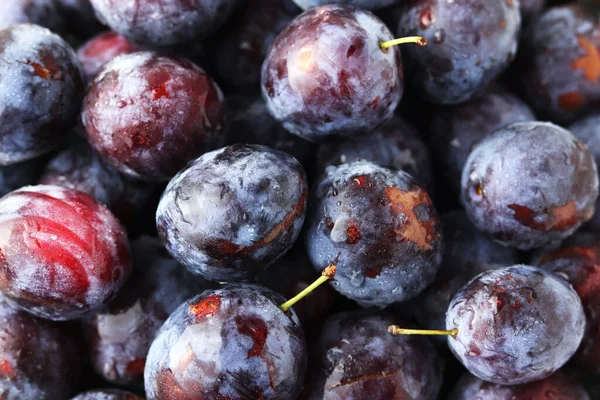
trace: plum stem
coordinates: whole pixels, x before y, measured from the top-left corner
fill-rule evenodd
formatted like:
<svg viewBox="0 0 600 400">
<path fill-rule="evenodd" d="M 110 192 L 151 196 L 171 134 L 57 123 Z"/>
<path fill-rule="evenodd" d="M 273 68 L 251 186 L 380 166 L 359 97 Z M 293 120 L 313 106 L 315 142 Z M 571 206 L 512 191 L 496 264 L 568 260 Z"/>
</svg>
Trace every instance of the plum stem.
<svg viewBox="0 0 600 400">
<path fill-rule="evenodd" d="M 309 294 L 322 284 L 327 281 L 334 278 L 336 271 L 336 266 L 332 264 L 325 268 L 319 278 L 305 289 L 298 294 L 281 305 L 280 309 L 285 312 L 291 307 L 303 298 Z"/>
<path fill-rule="evenodd" d="M 383 42 L 380 42 L 380 48 L 385 52 L 390 47 L 402 44 L 409 43 L 415 43 L 421 47 L 428 45 L 428 40 L 420 36 L 411 36 L 407 37 L 399 38 Z"/>
<path fill-rule="evenodd" d="M 458 329 L 456 328 L 452 330 L 426 330 L 404 329 L 399 327 L 395 325 L 390 325 L 387 331 L 393 335 L 444 335 L 453 337 L 455 340 L 458 333 Z"/>
</svg>

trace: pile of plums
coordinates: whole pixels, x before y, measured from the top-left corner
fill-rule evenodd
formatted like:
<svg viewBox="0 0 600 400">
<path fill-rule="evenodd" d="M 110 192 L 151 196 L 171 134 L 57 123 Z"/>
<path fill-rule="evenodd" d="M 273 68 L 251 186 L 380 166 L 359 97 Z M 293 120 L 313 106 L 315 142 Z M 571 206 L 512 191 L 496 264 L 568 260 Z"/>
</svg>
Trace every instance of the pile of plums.
<svg viewBox="0 0 600 400">
<path fill-rule="evenodd" d="M 0 5 L 0 400 L 600 400 L 600 22 L 600 6 L 590 0 L 5 0 Z"/>
</svg>

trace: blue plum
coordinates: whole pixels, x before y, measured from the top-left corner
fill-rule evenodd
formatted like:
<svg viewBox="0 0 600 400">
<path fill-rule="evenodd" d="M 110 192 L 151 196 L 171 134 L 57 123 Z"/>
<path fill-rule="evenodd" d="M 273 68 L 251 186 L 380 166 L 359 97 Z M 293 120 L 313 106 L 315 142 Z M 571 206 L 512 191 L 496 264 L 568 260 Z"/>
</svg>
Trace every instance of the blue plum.
<svg viewBox="0 0 600 400">
<path fill-rule="evenodd" d="M 454 104 L 466 101 L 480 94 L 484 87 L 500 75 L 509 65 L 516 54 L 521 25 L 521 17 L 517 1 L 479 0 L 449 1 L 445 0 L 415 0 L 404 4 L 397 27 L 397 34 L 402 37 L 415 35 L 425 37 L 430 44 L 421 50 L 408 45 L 402 49 L 406 59 L 407 75 L 411 76 L 410 82 L 420 96 L 433 103 Z"/>
<path fill-rule="evenodd" d="M 520 122 L 508 126 L 483 139 L 470 154 L 462 173 L 462 199 L 467 213 L 478 229 L 489 234 L 500 243 L 524 250 L 556 244 L 573 233 L 581 225 L 592 217 L 598 194 L 598 177 L 596 163 L 587 148 L 568 131 L 551 123 L 533 122 Z"/>
<path fill-rule="evenodd" d="M 383 313 L 345 312 L 331 316 L 325 324 L 315 350 L 318 357 L 315 368 L 311 368 L 312 376 L 309 400 L 372 400 L 407 399 L 436 400 L 442 381 L 443 362 L 428 338 L 389 335 L 384 327 L 396 321 L 393 315 Z"/>
<path fill-rule="evenodd" d="M 148 400 L 227 399 L 233 400 L 262 399 L 267 400 L 296 399 L 300 393 L 306 366 L 306 345 L 303 331 L 296 315 L 291 309 L 283 313 L 278 306 L 285 300 L 278 294 L 258 285 L 230 285 L 218 290 L 205 292 L 185 302 L 172 314 L 159 331 L 150 349 L 145 372 L 145 387 Z"/>
<path fill-rule="evenodd" d="M 335 290 L 365 306 L 384 307 L 394 302 L 407 300 L 416 296 L 432 282 L 438 270 L 442 255 L 442 233 L 437 214 L 427 193 L 405 172 L 380 166 L 369 161 L 358 161 L 328 168 L 326 174 L 320 178 L 312 189 L 305 240 L 307 254 L 314 266 L 319 272 L 332 263 L 337 266 L 337 273 L 333 283 Z"/>
<path fill-rule="evenodd" d="M 564 365 L 576 351 L 584 335 L 586 320 L 581 300 L 575 291 L 565 280 L 539 268 L 523 265 L 516 265 L 482 273 L 465 285 L 455 296 L 449 306 L 446 318 L 446 329 L 457 329 L 456 337 L 448 337 L 448 343 L 451 351 L 472 374 L 485 381 L 503 385 L 514 385 L 527 383 L 548 377 Z"/>
<path fill-rule="evenodd" d="M 227 281 L 248 279 L 274 262 L 290 248 L 297 238 L 305 218 L 308 188 L 304 171 L 299 162 L 289 154 L 260 145 L 237 144 L 207 153 L 195 160 L 171 180 L 162 197 L 156 213 L 157 230 L 165 246 L 177 260 L 194 272 L 214 281 Z"/>
<path fill-rule="evenodd" d="M 393 5 L 400 2 L 400 0 L 294 0 L 295 3 L 300 7 L 305 10 L 311 8 L 325 5 L 330 4 L 346 4 L 358 7 L 364 9 L 373 10 Z"/>
<path fill-rule="evenodd" d="M 263 96 L 271 113 L 290 132 L 314 141 L 323 141 L 332 136 L 360 136 L 378 127 L 390 119 L 403 93 L 403 73 L 399 49 L 395 46 L 383 51 L 380 46 L 381 42 L 393 39 L 392 34 L 382 21 L 369 12 L 348 5 L 329 5 L 308 10 L 296 18 L 275 39 L 263 63 L 261 84 Z"/>
</svg>

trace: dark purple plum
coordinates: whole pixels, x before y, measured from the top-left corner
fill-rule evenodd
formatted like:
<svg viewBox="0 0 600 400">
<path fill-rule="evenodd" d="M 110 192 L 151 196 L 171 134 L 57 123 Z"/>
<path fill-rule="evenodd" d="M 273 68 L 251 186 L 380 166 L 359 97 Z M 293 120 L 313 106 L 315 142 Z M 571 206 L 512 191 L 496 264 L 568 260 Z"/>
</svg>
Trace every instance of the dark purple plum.
<svg viewBox="0 0 600 400">
<path fill-rule="evenodd" d="M 433 175 L 430 152 L 421 139 L 420 133 L 410 124 L 401 117 L 396 115 L 388 123 L 359 139 L 352 139 L 337 143 L 324 144 L 320 146 L 317 158 L 318 168 L 321 172 L 329 166 L 338 166 L 342 164 L 357 161 L 361 159 L 370 161 L 383 166 L 387 166 L 402 170 L 413 176 L 417 181 L 431 192 L 433 188 Z"/>
<path fill-rule="evenodd" d="M 112 299 L 131 273 L 129 244 L 124 229 L 108 209 L 83 192 L 56 186 L 39 185 L 26 187 L 10 193 L 0 200 L 0 291 L 21 308 L 43 318 L 58 320 L 74 319 L 99 308 Z"/>
<path fill-rule="evenodd" d="M 291 134 L 284 129 L 281 124 L 270 115 L 264 101 L 257 95 L 247 93 L 230 96 L 226 100 L 226 112 L 228 117 L 227 132 L 227 144 L 258 144 L 268 146 L 288 153 L 295 157 L 305 168 L 312 167 L 314 156 L 316 152 L 315 145 L 308 141 Z"/>
<path fill-rule="evenodd" d="M 383 8 L 401 2 L 400 0 L 294 0 L 295 3 L 304 10 L 329 4 L 346 4 L 358 7 L 364 9 L 373 10 Z"/>
<path fill-rule="evenodd" d="M 271 267 L 257 276 L 257 282 L 289 299 L 295 296 L 318 279 L 320 274 L 315 271 L 302 248 L 295 247 Z M 330 286 L 323 285 L 293 307 L 301 322 L 307 336 L 316 336 L 320 330 L 321 325 L 336 304 L 337 294 Z"/>
<path fill-rule="evenodd" d="M 105 64 L 120 55 L 136 52 L 142 50 L 141 47 L 129 41 L 124 37 L 115 32 L 109 31 L 100 34 L 92 38 L 85 43 L 76 51 L 84 74 L 88 81 L 91 81 L 99 72 Z"/>
<path fill-rule="evenodd" d="M 291 247 L 299 235 L 305 217 L 308 189 L 304 170 L 298 161 L 288 154 L 265 146 L 237 144 L 207 153 L 191 163 L 171 180 L 162 197 L 156 213 L 158 233 L 165 246 L 178 261 L 194 272 L 210 280 L 219 281 L 243 280 L 251 277 L 273 263 Z"/>
<path fill-rule="evenodd" d="M 398 36 L 421 36 L 427 39 L 429 45 L 422 49 L 407 45 L 403 49 L 406 61 L 406 71 L 411 77 L 410 81 L 416 92 L 429 102 L 443 104 L 454 104 L 466 101 L 480 94 L 484 88 L 506 69 L 516 54 L 521 24 L 521 18 L 517 1 L 478 0 L 449 1 L 445 0 L 417 0 L 405 3 L 397 27 Z"/>
<path fill-rule="evenodd" d="M 59 6 L 58 0 L 3 0 L 0 4 L 0 30 L 13 25 L 26 23 L 39 25 L 49 29 L 57 33 L 64 33 L 65 29 L 65 17 Z"/>
<path fill-rule="evenodd" d="M 363 312 L 346 312 L 330 316 L 323 329 L 317 345 L 316 352 L 319 356 L 315 368 L 309 369 L 314 375 L 308 400 L 388 400 L 392 399 L 405 400 L 413 399 L 436 400 L 442 381 L 443 362 L 428 338 L 389 335 L 384 327 L 398 321 L 391 315 L 380 313 L 371 314 Z"/>
<path fill-rule="evenodd" d="M 543 11 L 546 1 L 547 0 L 519 0 L 519 6 L 524 24 L 529 22 L 533 20 L 538 15 Z"/>
<path fill-rule="evenodd" d="M 544 270 L 552 272 L 568 281 L 578 294 L 583 304 L 587 319 L 586 333 L 578 352 L 574 358 L 576 364 L 581 370 L 596 376 L 600 375 L 600 237 L 596 234 L 578 232 L 562 244 L 560 248 L 541 254 L 534 263 Z"/>
<path fill-rule="evenodd" d="M 68 328 L 53 322 L 39 319 L 23 311 L 18 310 L 12 307 L 4 296 L 0 294 L 0 356 L 0 400 L 54 400 L 67 398 L 75 389 L 80 375 L 79 361 L 74 344 L 75 340 Z"/>
<path fill-rule="evenodd" d="M 135 42 L 156 46 L 167 46 L 191 41 L 197 38 L 203 38 L 217 30 L 227 19 L 230 15 L 237 0 L 146 0 L 126 1 L 104 0 L 90 0 L 99 19 L 115 31 Z"/>
<path fill-rule="evenodd" d="M 357 137 L 377 128 L 390 119 L 402 96 L 404 83 L 400 51 L 396 46 L 382 51 L 380 43 L 393 39 L 393 35 L 381 20 L 369 12 L 345 5 L 330 5 L 309 10 L 299 16 L 276 38 L 268 52 L 262 68 L 262 92 L 271 113 L 290 132 L 314 141 L 321 141 L 332 135 L 350 136 Z"/>
<path fill-rule="evenodd" d="M 76 144 L 60 153 L 47 164 L 38 183 L 46 185 L 56 185 L 85 192 L 104 204 L 123 222 L 130 222 L 134 215 L 149 199 L 155 187 L 147 183 L 134 180 L 121 174 L 112 167 L 103 163 L 98 155 L 86 144 Z"/>
<path fill-rule="evenodd" d="M 184 303 L 172 314 L 159 331 L 150 349 L 145 372 L 145 387 L 148 400 L 178 400 L 202 398 L 207 400 L 286 399 L 296 399 L 300 393 L 306 366 L 306 345 L 302 328 L 296 314 L 291 310 L 284 312 L 278 307 L 285 299 L 276 293 L 257 285 L 229 285 L 220 290 L 206 291 Z"/>
<path fill-rule="evenodd" d="M 506 90 L 498 86 L 494 86 L 480 98 L 455 106 L 445 106 L 436 108 L 429 117 L 430 121 L 428 127 L 430 135 L 429 140 L 430 147 L 435 155 L 441 173 L 444 177 L 448 185 L 456 194 L 460 193 L 462 170 L 471 151 L 478 142 L 499 129 L 516 122 L 537 120 L 535 116 L 527 104 Z"/>
<path fill-rule="evenodd" d="M 462 210 L 442 215 L 441 220 L 443 228 L 444 248 L 442 263 L 434 281 L 424 292 L 411 303 L 415 318 L 423 325 L 429 329 L 439 329 L 445 325 L 445 316 L 450 302 L 457 292 L 470 280 L 482 272 L 516 264 L 520 258 L 516 250 L 508 249 L 491 240 L 475 228 Z"/>
<path fill-rule="evenodd" d="M 133 393 L 121 390 L 113 389 L 105 389 L 103 390 L 94 390 L 82 393 L 78 395 L 70 400 L 144 400 L 143 398 Z"/>
<path fill-rule="evenodd" d="M 386 168 L 367 161 L 358 161 L 327 169 L 326 174 L 317 181 L 311 192 L 306 233 L 306 251 L 314 267 L 319 271 L 331 264 L 336 264 L 337 273 L 332 283 L 339 292 L 364 306 L 384 307 L 392 303 L 412 299 L 425 289 L 434 279 L 442 259 L 442 233 L 438 218 L 429 196 L 406 172 Z"/>
<path fill-rule="evenodd" d="M 102 157 L 120 171 L 133 177 L 153 181 L 167 181 L 189 161 L 202 154 L 224 144 L 223 123 L 223 95 L 220 89 L 204 71 L 185 59 L 166 57 L 153 52 L 139 52 L 120 56 L 106 64 L 94 80 L 84 100 L 82 119 L 90 143 Z"/>
<path fill-rule="evenodd" d="M 215 70 L 223 82 L 235 88 L 246 87 L 255 87 L 261 82 L 261 67 L 270 46 L 278 33 L 282 31 L 292 20 L 295 14 L 287 10 L 283 5 L 287 0 L 245 0 L 225 27 L 216 35 L 212 46 Z"/>
<path fill-rule="evenodd" d="M 485 382 L 469 374 L 465 374 L 458 382 L 455 387 L 448 400 L 559 400 L 591 400 L 591 398 L 583 386 L 573 378 L 563 372 L 558 372 L 547 378 L 539 381 L 522 385 L 512 386 L 506 386 Z"/>
<path fill-rule="evenodd" d="M 449 306 L 446 318 L 446 329 L 457 329 L 456 337 L 448 337 L 448 343 L 451 351 L 472 374 L 485 381 L 503 385 L 514 385 L 527 383 L 548 377 L 564 365 L 576 351 L 584 335 L 586 319 L 581 301 L 573 288 L 564 280 L 539 268 L 523 265 L 517 265 L 482 273 L 465 285 L 455 296 Z"/>
<path fill-rule="evenodd" d="M 600 114 L 594 114 L 580 120 L 569 126 L 569 130 L 586 146 L 594 158 L 597 165 L 600 163 Z M 591 219 L 585 226 L 586 229 L 590 229 L 596 231 L 600 231 L 600 197 L 596 203 L 595 211 L 596 211 Z"/>
<path fill-rule="evenodd" d="M 600 43 L 600 27 L 594 15 L 581 6 L 573 4 L 549 9 L 532 23 L 525 34 L 517 72 L 529 101 L 540 117 L 563 123 L 570 122 L 583 115 L 597 109 L 600 102 L 600 54 L 598 50 Z"/>
<path fill-rule="evenodd" d="M 573 233 L 583 223 L 592 217 L 598 194 L 598 176 L 596 164 L 588 149 L 568 131 L 550 123 L 534 122 L 520 122 L 508 126 L 483 139 L 471 153 L 465 165 L 462 176 L 462 199 L 467 213 L 478 229 L 489 234 L 500 243 L 524 250 L 556 244 Z"/>
<path fill-rule="evenodd" d="M 0 165 L 8 165 L 31 159 L 48 152 L 57 147 L 75 122 L 83 93 L 82 77 L 76 54 L 63 39 L 44 28 L 34 25 L 21 24 L 0 30 L 0 102 L 2 106 L 0 110 Z"/>
<path fill-rule="evenodd" d="M 95 371 L 107 381 L 122 385 L 143 386 L 143 374 L 147 353 L 158 330 L 172 312 L 187 299 L 211 287 L 207 282 L 185 270 L 185 268 L 171 258 L 158 239 L 145 236 L 132 243 L 133 273 L 128 282 L 107 308 L 87 318 L 84 324 L 89 355 Z"/>
</svg>

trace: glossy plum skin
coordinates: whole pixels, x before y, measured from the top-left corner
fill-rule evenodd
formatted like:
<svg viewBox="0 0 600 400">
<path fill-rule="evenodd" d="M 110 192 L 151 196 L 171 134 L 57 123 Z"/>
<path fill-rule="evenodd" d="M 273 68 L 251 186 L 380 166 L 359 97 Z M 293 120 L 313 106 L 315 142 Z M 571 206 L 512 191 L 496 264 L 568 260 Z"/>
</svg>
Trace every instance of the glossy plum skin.
<svg viewBox="0 0 600 400">
<path fill-rule="evenodd" d="M 477 143 L 497 130 L 516 122 L 537 120 L 535 116 L 528 105 L 505 89 L 498 86 L 494 86 L 478 99 L 454 106 L 445 106 L 437 108 L 430 116 L 429 131 L 429 145 L 436 158 L 440 171 L 443 175 L 448 185 L 456 194 L 460 194 L 461 178 L 462 170 L 470 153 Z"/>
<path fill-rule="evenodd" d="M 451 351 L 472 374 L 485 381 L 503 385 L 516 385 L 546 378 L 563 366 L 576 351 L 584 335 L 586 319 L 581 301 L 573 288 L 564 280 L 539 268 L 523 265 L 516 265 L 482 273 L 473 279 L 456 294 L 449 306 L 446 318 L 446 329 L 459 329 L 456 338 L 448 337 L 448 343 Z"/>
<path fill-rule="evenodd" d="M 418 322 L 429 329 L 442 329 L 445 325 L 445 316 L 450 302 L 457 292 L 469 281 L 477 275 L 485 271 L 516 264 L 520 258 L 516 250 L 508 249 L 491 240 L 475 228 L 463 211 L 456 211 L 441 215 L 441 222 L 443 227 L 444 247 L 442 263 L 434 281 L 412 304 L 414 315 Z"/>
<path fill-rule="evenodd" d="M 534 262 L 542 269 L 552 272 L 562 278 L 566 279 L 573 287 L 581 299 L 587 318 L 586 333 L 577 353 L 574 359 L 576 364 L 581 370 L 595 374 L 600 374 L 600 268 L 600 240 L 596 234 L 578 232 L 566 241 L 558 249 L 541 254 Z"/>
<path fill-rule="evenodd" d="M 122 385 L 143 386 L 143 374 L 146 357 L 151 344 L 158 330 L 172 312 L 187 299 L 211 287 L 209 283 L 185 270 L 185 268 L 171 258 L 158 239 L 145 236 L 132 243 L 133 274 L 128 282 L 107 308 L 87 318 L 84 323 L 88 350 L 95 371 L 107 381 Z"/>
<path fill-rule="evenodd" d="M 228 117 L 227 132 L 227 144 L 261 144 L 291 154 L 306 168 L 312 166 L 316 149 L 314 144 L 286 131 L 279 122 L 270 115 L 263 99 L 259 96 L 249 93 L 230 95 L 226 100 L 226 112 Z"/>
<path fill-rule="evenodd" d="M 417 181 L 431 192 L 433 188 L 433 175 L 430 152 L 421 139 L 420 133 L 409 123 L 399 116 L 395 115 L 391 121 L 360 139 L 353 139 L 334 144 L 325 144 L 320 146 L 317 158 L 318 167 L 321 172 L 329 166 L 337 166 L 362 159 L 376 163 L 383 166 L 389 166 L 406 172 L 413 176 Z"/>
<path fill-rule="evenodd" d="M 483 139 L 470 155 L 465 165 L 462 176 L 462 200 L 467 213 L 478 229 L 489 234 L 500 243 L 524 250 L 556 244 L 573 233 L 580 225 L 592 217 L 598 194 L 598 176 L 595 161 L 586 147 L 569 132 L 551 123 L 531 122 L 523 122 L 510 125 Z"/>
<path fill-rule="evenodd" d="M 380 50 L 380 42 L 390 40 L 394 37 L 383 22 L 369 12 L 345 5 L 330 5 L 308 10 L 296 18 L 274 41 L 263 64 L 261 85 L 263 96 L 271 113 L 290 132 L 314 141 L 322 141 L 333 135 L 358 137 L 378 127 L 391 118 L 403 92 L 403 71 L 399 48 L 393 47 L 386 51 Z"/>
<path fill-rule="evenodd" d="M 427 193 L 406 172 L 386 168 L 367 161 L 357 161 L 337 167 L 328 168 L 326 174 L 317 181 L 311 192 L 305 241 L 307 254 L 316 270 L 321 271 L 330 264 L 337 265 L 337 271 L 333 284 L 335 289 L 363 306 L 384 307 L 392 303 L 414 298 L 432 282 L 439 267 L 442 255 L 442 233 L 437 214 Z"/>
<path fill-rule="evenodd" d="M 80 69 L 75 53 L 63 39 L 43 27 L 22 24 L 9 27 L 0 31 L 0 102 L 3 106 L 0 112 L 0 165 L 8 165 L 34 158 L 50 151 L 59 145 L 66 132 L 75 122 L 83 92 L 83 87 Z"/>
<path fill-rule="evenodd" d="M 284 313 L 278 307 L 285 300 L 276 293 L 257 285 L 230 285 L 218 290 L 206 291 L 184 303 L 172 314 L 159 331 L 150 349 L 145 374 L 145 387 L 148 400 L 173 400 L 199 398 L 208 400 L 229 399 L 233 400 L 258 399 L 296 399 L 299 395 L 306 367 L 306 345 L 303 331 L 296 315 L 291 309 Z"/>
<path fill-rule="evenodd" d="M 156 213 L 157 228 L 160 237 L 165 246 L 177 260 L 195 273 L 213 281 L 231 281 L 248 279 L 274 262 L 290 248 L 297 238 L 305 218 L 308 188 L 304 171 L 298 161 L 288 154 L 265 146 L 236 144 L 207 153 L 191 163 L 171 180 L 162 197 Z"/>
<path fill-rule="evenodd" d="M 586 146 L 596 161 L 596 164 L 600 163 L 600 114 L 594 114 L 580 120 L 569 126 L 569 130 Z M 600 197 L 596 202 L 595 212 L 592 218 L 585 226 L 588 229 L 596 231 L 600 231 Z"/>
<path fill-rule="evenodd" d="M 0 29 L 6 28 L 12 25 L 28 23 L 43 26 L 55 32 L 64 32 L 65 24 L 66 21 L 57 1 L 53 0 L 5 0 L 0 3 Z"/>
<path fill-rule="evenodd" d="M 318 340 L 316 352 L 318 356 L 317 365 L 310 370 L 314 375 L 308 400 L 374 400 L 405 399 L 436 400 L 442 380 L 443 362 L 427 337 L 393 336 L 387 332 L 386 327 L 399 321 L 392 315 L 383 313 L 345 312 L 329 317 Z"/>
<path fill-rule="evenodd" d="M 124 176 L 112 167 L 103 163 L 99 156 L 86 144 L 76 144 L 58 154 L 46 166 L 38 183 L 45 185 L 55 185 L 81 191 L 90 195 L 99 202 L 104 204 L 123 222 L 128 222 L 139 208 L 147 202 L 153 191 L 153 186 Z"/>
<path fill-rule="evenodd" d="M 249 87 L 253 88 L 259 84 L 261 79 L 261 67 L 270 46 L 276 37 L 291 21 L 296 14 L 288 10 L 284 5 L 287 0 L 245 0 L 225 27 L 215 37 L 212 47 L 216 71 L 222 81 L 235 88 Z"/>
<path fill-rule="evenodd" d="M 230 15 L 236 2 L 235 0 L 200 0 L 196 1 L 182 0 L 165 0 L 157 1 L 153 0 L 129 1 L 99 0 L 90 0 L 99 19 L 105 23 L 114 31 L 118 32 L 132 41 L 157 47 L 168 46 L 188 42 L 196 38 L 203 38 L 217 30 L 226 20 Z"/>
<path fill-rule="evenodd" d="M 39 185 L 26 187 L 13 192 L 0 199 L 0 289 L 6 297 L 25 310 L 40 317 L 56 320 L 64 320 L 78 318 L 110 301 L 125 282 L 131 271 L 129 246 L 126 234 L 119 222 L 107 209 L 85 193 L 56 186 Z"/>
<path fill-rule="evenodd" d="M 95 390 L 82 393 L 78 395 L 70 400 L 144 400 L 143 398 L 132 393 L 126 391 L 114 389 L 105 389 L 103 390 Z"/>
<path fill-rule="evenodd" d="M 400 0 L 332 0 L 294 0 L 295 3 L 301 8 L 305 10 L 311 8 L 322 6 L 329 4 L 345 4 L 350 5 L 364 9 L 373 10 L 383 8 L 400 2 Z"/>
<path fill-rule="evenodd" d="M 73 338 L 70 333 L 65 327 L 53 322 L 40 319 L 12 307 L 4 296 L 0 293 L 0 319 L 2 323 L 0 327 L 0 398 L 4 400 L 53 400 L 67 398 L 73 391 L 78 383 L 79 375 L 79 359 L 73 346 Z"/>
<path fill-rule="evenodd" d="M 397 36 L 423 36 L 429 43 L 427 47 L 402 46 L 406 61 L 407 72 L 411 77 L 410 82 L 418 94 L 429 102 L 444 104 L 455 104 L 466 101 L 478 95 L 484 87 L 506 69 L 516 54 L 521 24 L 521 18 L 517 2 L 492 0 L 471 1 L 423 0 L 417 0 L 404 4 L 397 27 Z"/>
<path fill-rule="evenodd" d="M 120 171 L 133 177 L 151 181 L 167 181 L 188 162 L 201 154 L 224 144 L 223 123 L 223 95 L 219 88 L 204 71 L 185 59 L 166 57 L 153 52 L 139 52 L 121 56 L 106 64 L 94 80 L 84 100 L 82 118 L 89 142 L 103 158 Z"/>
<path fill-rule="evenodd" d="M 109 31 L 100 34 L 92 38 L 77 49 L 77 55 L 81 65 L 84 74 L 88 81 L 91 81 L 100 71 L 105 64 L 120 55 L 127 54 L 142 50 L 141 46 L 139 46 L 129 41 L 124 37 L 115 32 Z"/>
<path fill-rule="evenodd" d="M 518 66 L 518 73 L 527 98 L 540 117 L 561 123 L 571 122 L 585 114 L 597 109 L 600 99 L 600 55 L 597 50 L 600 45 L 600 25 L 596 24 L 596 19 L 582 7 L 574 5 L 551 8 L 545 12 L 530 25 L 524 36 L 524 44 Z"/>
<path fill-rule="evenodd" d="M 539 381 L 517 386 L 503 386 L 483 381 L 469 374 L 465 374 L 456 385 L 448 400 L 553 400 L 557 399 L 564 400 L 591 400 L 591 398 L 582 385 L 564 372 L 558 372 L 547 378 Z"/>
</svg>

